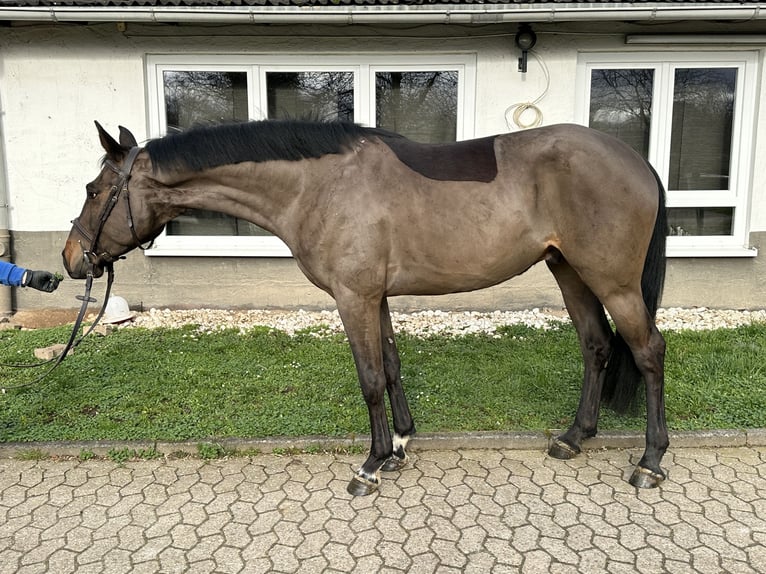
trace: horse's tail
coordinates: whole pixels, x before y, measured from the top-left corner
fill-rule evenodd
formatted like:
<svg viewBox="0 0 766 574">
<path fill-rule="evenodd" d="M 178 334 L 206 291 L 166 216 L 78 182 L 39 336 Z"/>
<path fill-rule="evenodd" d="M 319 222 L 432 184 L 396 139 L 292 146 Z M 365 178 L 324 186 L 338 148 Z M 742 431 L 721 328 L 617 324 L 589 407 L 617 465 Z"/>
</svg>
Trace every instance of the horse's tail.
<svg viewBox="0 0 766 574">
<path fill-rule="evenodd" d="M 642 378 L 629 347 L 618 331 L 612 342 L 612 351 L 607 366 L 605 379 L 602 392 L 602 400 L 617 412 L 624 413 L 634 406 L 641 384 Z M 663 290 L 666 266 L 665 262 L 666 242 L 668 231 L 665 194 L 665 189 L 656 171 L 649 165 L 657 183 L 659 198 L 657 215 L 642 274 L 641 285 L 644 302 L 653 320 L 654 319 Z"/>
</svg>

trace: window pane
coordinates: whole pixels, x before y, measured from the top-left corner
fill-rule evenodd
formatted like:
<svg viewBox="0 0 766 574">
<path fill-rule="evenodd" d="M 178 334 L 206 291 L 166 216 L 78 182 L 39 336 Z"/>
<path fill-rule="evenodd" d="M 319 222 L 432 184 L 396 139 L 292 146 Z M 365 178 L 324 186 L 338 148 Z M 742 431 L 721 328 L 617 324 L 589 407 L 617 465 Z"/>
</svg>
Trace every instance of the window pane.
<svg viewBox="0 0 766 574">
<path fill-rule="evenodd" d="M 669 190 L 729 190 L 730 160 L 734 106 L 736 87 L 736 68 L 680 68 L 675 70 L 675 76 L 670 161 Z"/>
<path fill-rule="evenodd" d="M 167 126 L 168 131 L 188 128 L 197 123 L 215 121 L 248 120 L 247 75 L 243 72 L 183 71 L 165 71 L 163 75 Z"/>
<path fill-rule="evenodd" d="M 431 72 L 376 72 L 376 126 L 400 133 L 416 141 L 427 143 L 440 143 L 456 141 L 457 115 L 458 71 L 433 71 Z"/>
<path fill-rule="evenodd" d="M 706 208 L 668 208 L 668 217 L 670 228 L 670 236 L 712 236 L 731 235 L 733 231 L 734 208 L 728 207 L 710 207 Z"/>
<path fill-rule="evenodd" d="M 354 121 L 354 93 L 353 86 L 354 78 L 352 72 L 268 72 L 266 75 L 267 87 L 268 117 L 272 119 L 301 119 Z"/>
<path fill-rule="evenodd" d="M 189 209 L 166 225 L 166 231 L 168 235 L 211 236 L 272 236 L 269 232 L 245 220 L 236 218 L 217 212 L 193 209 Z"/>
<path fill-rule="evenodd" d="M 591 75 L 589 126 L 617 137 L 627 143 L 644 157 L 648 159 L 650 131 L 652 114 L 652 99 L 654 75 L 654 69 L 593 69 Z"/>
</svg>

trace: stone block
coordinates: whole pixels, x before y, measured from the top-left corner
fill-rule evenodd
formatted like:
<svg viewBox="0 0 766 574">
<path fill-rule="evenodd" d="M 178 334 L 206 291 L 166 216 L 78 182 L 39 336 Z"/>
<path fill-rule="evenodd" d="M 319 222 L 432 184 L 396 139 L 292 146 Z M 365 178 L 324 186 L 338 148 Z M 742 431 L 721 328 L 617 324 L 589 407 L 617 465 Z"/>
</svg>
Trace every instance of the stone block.
<svg viewBox="0 0 766 574">
<path fill-rule="evenodd" d="M 62 344 L 56 344 L 43 348 L 35 348 L 34 353 L 35 357 L 41 360 L 45 361 L 54 359 L 61 355 L 66 347 L 66 345 Z M 74 351 L 71 348 L 69 352 L 70 354 Z"/>
</svg>

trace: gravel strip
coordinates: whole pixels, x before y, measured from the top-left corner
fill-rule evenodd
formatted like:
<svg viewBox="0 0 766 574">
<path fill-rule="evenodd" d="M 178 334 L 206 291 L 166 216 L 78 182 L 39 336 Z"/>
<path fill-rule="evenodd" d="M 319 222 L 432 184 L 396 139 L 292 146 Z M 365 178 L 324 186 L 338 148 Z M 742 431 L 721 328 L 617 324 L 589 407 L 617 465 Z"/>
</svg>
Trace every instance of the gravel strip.
<svg viewBox="0 0 766 574">
<path fill-rule="evenodd" d="M 316 335 L 320 336 L 344 332 L 337 311 L 231 310 L 198 309 L 190 310 L 152 309 L 146 312 L 136 313 L 134 319 L 121 325 L 127 327 L 157 328 L 162 327 L 175 328 L 187 325 L 196 325 L 201 333 L 227 329 L 236 329 L 243 333 L 257 326 L 265 326 L 280 330 L 292 335 L 299 331 L 309 330 Z M 420 336 L 437 334 L 451 336 L 474 334 L 496 335 L 499 326 L 520 325 L 542 329 L 556 329 L 562 323 L 570 321 L 564 310 L 536 309 L 531 310 L 482 312 L 464 311 L 424 311 L 409 313 L 391 313 L 395 331 Z M 658 327 L 662 330 L 706 330 L 722 328 L 732 328 L 756 322 L 766 322 L 766 310 L 745 311 L 698 308 L 687 309 L 670 308 L 657 311 Z"/>
</svg>

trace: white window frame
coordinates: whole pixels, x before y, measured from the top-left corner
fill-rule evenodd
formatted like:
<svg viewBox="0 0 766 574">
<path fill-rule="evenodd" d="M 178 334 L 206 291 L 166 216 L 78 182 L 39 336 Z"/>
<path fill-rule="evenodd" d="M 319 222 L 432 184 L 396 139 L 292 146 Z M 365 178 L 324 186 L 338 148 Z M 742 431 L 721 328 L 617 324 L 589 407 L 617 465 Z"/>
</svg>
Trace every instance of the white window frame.
<svg viewBox="0 0 766 574">
<path fill-rule="evenodd" d="M 738 69 L 732 131 L 731 159 L 728 191 L 667 191 L 667 207 L 734 207 L 732 234 L 725 236 L 670 236 L 667 240 L 667 254 L 671 257 L 755 257 L 758 251 L 748 246 L 749 209 L 751 196 L 756 100 L 758 54 L 754 51 L 734 51 L 658 52 L 639 52 L 579 53 L 576 93 L 576 119 L 583 125 L 589 125 L 591 70 L 596 69 L 655 69 L 652 100 L 652 121 L 649 144 L 649 160 L 658 172 L 667 189 L 670 156 L 672 104 L 675 68 L 706 68 L 729 67 Z"/>
<path fill-rule="evenodd" d="M 354 73 L 354 121 L 362 125 L 375 126 L 375 71 L 429 71 L 452 70 L 458 71 L 457 140 L 469 139 L 474 136 L 476 61 L 476 53 L 434 53 L 410 55 L 366 54 L 353 55 L 333 54 L 245 55 L 203 55 L 155 54 L 146 56 L 146 75 L 149 135 L 153 138 L 161 137 L 168 130 L 165 112 L 163 72 L 176 70 L 193 71 L 231 71 L 248 73 L 248 112 L 251 119 L 263 119 L 267 117 L 266 72 L 346 71 Z M 193 236 L 167 235 L 164 230 L 152 247 L 144 252 L 147 256 L 183 256 L 292 257 L 289 248 L 276 236 Z"/>
</svg>

